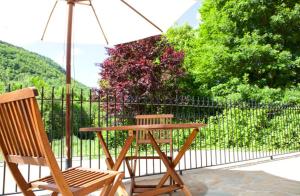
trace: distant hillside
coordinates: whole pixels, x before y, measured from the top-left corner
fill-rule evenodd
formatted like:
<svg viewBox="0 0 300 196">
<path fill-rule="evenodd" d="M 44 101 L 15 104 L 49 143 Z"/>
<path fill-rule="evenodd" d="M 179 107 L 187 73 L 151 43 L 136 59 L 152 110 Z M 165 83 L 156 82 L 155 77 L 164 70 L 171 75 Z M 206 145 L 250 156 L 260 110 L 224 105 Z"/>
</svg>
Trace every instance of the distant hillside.
<svg viewBox="0 0 300 196">
<path fill-rule="evenodd" d="M 35 86 L 38 88 L 42 86 L 46 87 L 53 87 L 60 88 L 65 86 L 65 70 L 52 60 L 51 59 L 16 46 L 0 41 L 0 90 L 7 86 L 8 84 L 21 85 L 24 87 L 31 86 Z M 77 88 L 88 89 L 88 87 L 76 81 L 72 81 L 73 85 Z"/>
</svg>

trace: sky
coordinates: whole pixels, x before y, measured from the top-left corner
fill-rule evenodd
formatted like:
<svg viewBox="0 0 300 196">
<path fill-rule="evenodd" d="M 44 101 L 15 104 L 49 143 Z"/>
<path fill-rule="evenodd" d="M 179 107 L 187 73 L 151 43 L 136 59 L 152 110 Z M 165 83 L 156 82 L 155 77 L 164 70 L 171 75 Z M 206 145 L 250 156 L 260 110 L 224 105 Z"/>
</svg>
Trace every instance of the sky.
<svg viewBox="0 0 300 196">
<path fill-rule="evenodd" d="M 89 87 L 97 87 L 99 78 L 100 78 L 99 74 L 100 70 L 96 65 L 96 63 L 102 63 L 106 56 L 105 46 L 100 44 L 90 44 L 74 43 L 72 49 L 73 47 L 72 68 L 72 78 L 84 84 Z M 64 43 L 47 43 L 39 41 L 40 42 L 28 42 L 13 43 L 30 51 L 35 52 L 42 55 L 50 58 L 56 62 L 64 68 L 65 68 L 65 60 L 66 56 Z M 194 27 L 197 27 L 199 23 L 198 18 L 198 9 L 201 4 L 199 0 L 198 2 L 184 13 L 180 19 L 176 21 L 176 24 L 181 25 L 187 23 Z"/>
</svg>

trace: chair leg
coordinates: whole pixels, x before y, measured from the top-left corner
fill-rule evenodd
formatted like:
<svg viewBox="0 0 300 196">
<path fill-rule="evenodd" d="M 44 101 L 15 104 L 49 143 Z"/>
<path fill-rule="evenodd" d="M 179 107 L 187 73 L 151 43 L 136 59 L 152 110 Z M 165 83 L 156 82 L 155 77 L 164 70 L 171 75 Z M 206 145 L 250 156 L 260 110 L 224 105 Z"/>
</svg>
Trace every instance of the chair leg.
<svg viewBox="0 0 300 196">
<path fill-rule="evenodd" d="M 119 196 L 128 196 L 128 193 L 127 193 L 125 185 L 121 182 L 120 186 L 119 186 L 117 191 Z"/>
<path fill-rule="evenodd" d="M 131 183 L 130 192 L 130 196 L 133 196 L 134 195 L 134 191 L 136 184 L 135 179 L 136 173 L 137 163 L 138 165 L 137 161 L 138 161 L 136 158 L 132 160 L 133 164 L 132 162 L 132 167 L 131 169 L 129 165 L 128 167 L 129 167 L 131 171 L 130 170 Z M 140 148 L 139 144 L 137 144 L 135 150 L 134 156 L 136 157 L 138 156 L 139 148 Z M 139 160 L 139 165 L 140 163 L 140 158 Z"/>
<path fill-rule="evenodd" d="M 134 192 L 135 184 L 135 180 L 134 175 L 132 178 L 131 176 L 131 181 L 130 192 L 130 196 L 133 196 Z"/>
<path fill-rule="evenodd" d="M 17 184 L 21 190 L 23 192 L 24 196 L 35 196 L 35 195 L 31 189 L 31 186 L 26 182 L 19 169 L 17 165 L 17 164 L 12 163 L 8 162 L 6 162 Z"/>
<path fill-rule="evenodd" d="M 131 159 L 130 163 L 131 161 L 131 165 L 130 166 L 129 159 L 127 158 L 125 158 L 125 162 L 130 176 L 131 182 L 130 188 L 130 192 L 129 195 L 131 196 L 133 195 L 133 191 L 135 182 L 134 175 L 133 171 L 131 167 L 133 161 Z"/>
<path fill-rule="evenodd" d="M 171 163 L 173 159 L 173 154 L 172 153 L 173 149 L 171 147 L 169 160 Z M 169 180 L 170 186 L 176 183 L 174 181 L 170 176 L 170 182 Z M 169 195 L 172 196 L 172 192 L 170 192 Z M 176 191 L 177 190 L 173 191 L 176 192 Z M 171 144 L 170 143 L 170 145 L 171 145 Z"/>
<path fill-rule="evenodd" d="M 108 196 L 114 196 L 115 194 L 122 182 L 122 180 L 124 177 L 125 176 L 124 173 L 121 173 L 117 175 L 112 185 L 108 194 Z M 125 191 L 127 190 L 123 190 L 121 194 L 120 193 L 120 192 L 117 193 L 121 196 L 128 196 L 127 192 Z"/>
<path fill-rule="evenodd" d="M 170 186 L 173 185 L 173 181 L 171 177 L 170 180 Z M 172 192 L 170 192 L 169 195 L 172 196 Z"/>
</svg>

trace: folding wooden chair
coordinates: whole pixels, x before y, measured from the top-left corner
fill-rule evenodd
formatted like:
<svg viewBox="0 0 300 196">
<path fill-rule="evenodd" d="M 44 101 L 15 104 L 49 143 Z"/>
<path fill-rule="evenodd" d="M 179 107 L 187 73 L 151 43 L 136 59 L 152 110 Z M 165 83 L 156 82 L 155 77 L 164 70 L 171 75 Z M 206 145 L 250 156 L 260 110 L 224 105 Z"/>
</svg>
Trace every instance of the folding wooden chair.
<svg viewBox="0 0 300 196">
<path fill-rule="evenodd" d="M 155 185 L 152 187 L 148 185 L 146 186 L 136 184 L 135 179 L 136 171 L 137 159 L 160 159 L 160 157 L 158 156 L 138 156 L 138 152 L 140 147 L 140 145 L 151 144 L 152 144 L 151 140 L 148 138 L 148 134 L 147 131 L 137 131 L 136 134 L 136 147 L 134 156 L 127 156 L 125 159 L 129 172 L 131 179 L 131 186 L 130 195 L 144 191 L 144 189 L 153 188 L 155 188 Z M 155 114 L 151 115 L 136 115 L 135 117 L 137 126 L 138 125 L 142 125 L 165 124 L 171 124 L 174 116 L 173 114 Z M 165 151 L 169 151 L 169 155 L 167 155 L 168 159 L 172 161 L 173 155 L 173 151 L 172 130 L 152 130 L 151 133 L 158 144 L 166 144 L 170 147 Z M 133 164 L 131 164 L 131 168 L 128 160 L 133 160 Z M 168 154 L 168 152 L 164 153 Z"/>
<path fill-rule="evenodd" d="M 114 171 L 103 171 L 79 168 L 72 168 L 62 172 L 59 167 L 52 151 L 44 128 L 43 123 L 35 96 L 37 96 L 37 91 L 33 87 L 24 89 L 0 95 L 0 147 L 4 158 L 13 176 L 19 187 L 25 196 L 30 196 L 34 195 L 32 190 L 36 188 L 40 189 L 53 191 L 52 195 L 56 195 L 60 193 L 65 196 L 78 195 L 86 195 L 103 187 L 101 195 L 105 195 L 113 196 L 121 183 L 125 173 L 121 173 Z M 19 169 L 17 164 L 29 164 L 49 167 L 52 175 L 30 182 L 26 182 Z"/>
</svg>

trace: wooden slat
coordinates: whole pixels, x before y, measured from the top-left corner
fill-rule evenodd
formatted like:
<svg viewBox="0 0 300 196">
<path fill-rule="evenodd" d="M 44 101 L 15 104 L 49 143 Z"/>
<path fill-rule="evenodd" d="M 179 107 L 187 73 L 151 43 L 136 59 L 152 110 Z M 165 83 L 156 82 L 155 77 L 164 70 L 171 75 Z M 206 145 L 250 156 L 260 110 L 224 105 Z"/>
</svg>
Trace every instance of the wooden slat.
<svg viewBox="0 0 300 196">
<path fill-rule="evenodd" d="M 25 99 L 30 98 L 32 98 L 38 95 L 38 93 L 36 89 L 34 88 L 26 88 L 24 89 L 19 90 L 12 92 L 6 93 L 0 96 L 0 104 L 3 103 L 11 102 Z"/>
<path fill-rule="evenodd" d="M 7 157 L 9 162 L 21 164 L 25 164 L 38 165 L 46 166 L 47 165 L 46 162 L 45 158 L 39 157 L 30 157 L 15 155 L 8 155 Z"/>
<path fill-rule="evenodd" d="M 135 118 L 138 119 L 143 119 L 141 120 L 148 119 L 152 119 L 167 118 L 172 118 L 175 116 L 172 114 L 154 114 L 150 115 L 136 115 Z"/>
<path fill-rule="evenodd" d="M 10 145 L 11 145 L 14 150 L 13 153 L 16 155 L 20 155 L 20 145 L 17 140 L 16 135 L 14 133 L 14 129 L 13 124 L 9 118 L 9 113 L 7 109 L 7 104 L 3 104 L 2 106 L 3 118 L 4 122 L 6 125 L 6 131 L 9 136 Z"/>
<path fill-rule="evenodd" d="M 37 104 L 35 99 L 28 99 L 24 101 L 26 102 L 25 108 L 28 113 L 27 114 L 29 124 L 32 131 L 29 132 L 33 141 L 32 144 L 35 154 L 37 154 L 37 156 L 41 156 L 43 154 L 39 144 L 39 142 L 48 142 L 46 143 L 49 144 L 48 137 L 47 139 L 42 141 L 37 138 L 37 135 L 42 134 L 38 132 L 44 131 L 42 123 L 42 120 L 39 113 Z M 51 148 L 51 152 L 48 152 L 53 154 L 52 150 Z M 39 116 L 39 120 L 37 119 Z M 46 144 L 44 143 L 44 147 Z"/>
<path fill-rule="evenodd" d="M 26 151 L 23 141 L 24 141 L 22 137 L 21 130 L 19 129 L 21 129 L 18 124 L 18 119 L 16 115 L 13 110 L 13 102 L 10 103 L 7 103 L 7 109 L 10 121 L 12 126 L 14 130 L 12 133 L 15 137 L 17 144 L 17 148 L 19 152 L 20 153 L 16 155 L 27 156 Z"/>
<path fill-rule="evenodd" d="M 19 107 L 18 102 L 12 102 L 12 105 L 13 111 L 15 115 L 18 128 L 22 143 L 23 144 L 25 153 L 24 156 L 32 156 L 32 153 L 30 151 L 30 143 L 26 134 L 27 130 L 26 129 L 23 121 L 23 117 L 20 112 L 20 108 Z"/>
<path fill-rule="evenodd" d="M 99 188 L 99 187 L 103 187 L 106 183 L 111 184 L 113 182 L 115 175 L 107 175 L 103 177 L 95 179 L 94 181 L 86 184 L 82 186 L 83 188 L 75 192 L 74 191 L 74 195 L 86 195 L 91 192 L 93 192 L 100 189 Z M 122 175 L 122 179 L 124 176 L 125 175 Z M 124 196 L 126 196 L 125 194 Z"/>
<path fill-rule="evenodd" d="M 33 188 L 37 188 L 45 190 L 48 190 L 56 192 L 60 192 L 58 186 L 55 184 L 50 184 L 45 182 L 37 181 L 38 182 L 34 182 L 30 184 L 32 187 Z M 79 190 L 81 188 L 77 188 L 69 187 L 69 188 L 71 192 L 75 192 Z"/>
<path fill-rule="evenodd" d="M 63 172 L 63 175 L 68 184 L 71 188 L 76 188 L 76 194 L 90 193 L 91 189 L 95 190 L 104 185 L 104 183 L 111 182 L 116 175 L 120 173 L 112 171 L 110 171 L 100 172 L 102 171 L 97 170 L 78 168 L 69 170 Z M 49 184 L 53 183 L 53 179 L 52 177 L 48 177 L 38 181 L 41 185 L 42 183 L 40 182 L 45 182 Z M 38 182 L 33 182 L 36 183 Z"/>
<path fill-rule="evenodd" d="M 136 142 L 139 144 L 150 144 L 151 143 L 150 139 L 142 139 L 144 140 L 138 139 L 140 140 Z M 159 144 L 164 143 L 165 144 L 166 143 L 170 143 L 170 139 L 155 139 L 157 143 L 161 143 Z M 157 138 L 159 137 L 154 137 Z"/>
<path fill-rule="evenodd" d="M 87 184 L 91 183 L 98 179 L 104 179 L 102 178 L 106 177 L 110 175 L 106 173 L 103 173 L 101 174 L 88 175 L 84 178 L 78 179 L 77 181 L 73 182 L 72 183 L 74 187 L 79 186 L 77 187 L 83 186 Z"/>
<path fill-rule="evenodd" d="M 27 117 L 25 116 L 24 109 L 22 105 L 21 101 L 17 101 L 16 103 L 17 107 L 17 115 L 19 115 L 21 125 L 24 131 L 23 132 L 25 139 L 25 144 L 27 147 L 28 152 L 28 156 L 37 156 L 37 153 L 34 152 L 32 144 L 32 141 L 29 134 L 30 130 L 28 126 Z"/>
<path fill-rule="evenodd" d="M 4 109 L 4 104 L 0 105 L 0 115 L 2 123 L 3 128 L 2 132 L 5 138 L 2 139 L 7 142 L 6 146 L 7 144 L 6 148 L 8 148 L 8 154 L 17 154 L 16 148 L 14 142 L 14 141 L 11 134 L 10 133 L 11 131 L 9 125 L 7 121 L 8 121 L 6 114 L 6 111 Z"/>
<path fill-rule="evenodd" d="M 3 114 L 3 112 L 1 108 L 1 104 L 0 107 L 0 127 L 1 135 L 2 143 L 1 141 L 2 150 L 4 151 L 6 151 L 2 153 L 8 154 L 13 153 L 13 149 L 10 143 L 9 138 L 7 133 L 7 129 L 5 125 L 6 121 L 5 123 L 4 120 L 2 116 Z"/>
<path fill-rule="evenodd" d="M 144 125 L 136 125 L 120 126 L 102 127 L 92 127 L 80 128 L 80 131 L 85 132 L 96 131 L 94 132 L 109 131 L 133 131 L 146 130 L 165 129 L 178 129 L 183 131 L 187 131 L 183 129 L 195 128 L 199 128 L 207 126 L 205 125 L 207 124 L 199 123 L 183 123 L 179 124 L 162 124 Z"/>
<path fill-rule="evenodd" d="M 28 139 L 29 137 L 31 151 L 33 156 L 42 156 L 41 149 L 40 151 L 39 146 L 37 143 L 36 135 L 34 130 L 37 128 L 33 125 L 32 119 L 33 121 L 32 112 L 31 110 L 30 112 L 29 103 L 27 100 L 22 100 L 20 103 L 21 108 L 24 119 L 27 132 Z"/>
</svg>

